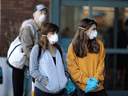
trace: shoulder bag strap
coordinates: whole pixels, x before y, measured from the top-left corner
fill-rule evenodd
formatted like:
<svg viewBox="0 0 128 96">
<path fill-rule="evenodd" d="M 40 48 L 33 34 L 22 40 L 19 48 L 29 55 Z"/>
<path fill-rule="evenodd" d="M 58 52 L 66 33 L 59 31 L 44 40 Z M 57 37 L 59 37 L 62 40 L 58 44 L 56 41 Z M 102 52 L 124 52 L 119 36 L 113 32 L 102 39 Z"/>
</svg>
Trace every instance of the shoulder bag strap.
<svg viewBox="0 0 128 96">
<path fill-rule="evenodd" d="M 81 93 L 80 89 L 79 88 L 72 78 L 70 74 L 68 73 L 70 72 L 65 71 L 65 74 L 68 76 L 75 87 L 78 93 L 78 96 L 83 96 Z"/>
</svg>

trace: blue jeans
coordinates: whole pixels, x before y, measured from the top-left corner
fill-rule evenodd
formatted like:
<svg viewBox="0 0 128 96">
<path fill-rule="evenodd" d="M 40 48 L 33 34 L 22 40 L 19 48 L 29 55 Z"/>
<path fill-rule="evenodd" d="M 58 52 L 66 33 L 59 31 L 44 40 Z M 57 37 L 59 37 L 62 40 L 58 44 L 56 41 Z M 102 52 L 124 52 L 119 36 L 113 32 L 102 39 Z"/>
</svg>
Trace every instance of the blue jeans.
<svg viewBox="0 0 128 96">
<path fill-rule="evenodd" d="M 23 92 L 23 96 L 31 96 L 32 86 L 32 80 L 30 74 L 29 67 L 26 66 L 24 69 L 24 84 L 23 88 L 24 86 Z"/>
</svg>

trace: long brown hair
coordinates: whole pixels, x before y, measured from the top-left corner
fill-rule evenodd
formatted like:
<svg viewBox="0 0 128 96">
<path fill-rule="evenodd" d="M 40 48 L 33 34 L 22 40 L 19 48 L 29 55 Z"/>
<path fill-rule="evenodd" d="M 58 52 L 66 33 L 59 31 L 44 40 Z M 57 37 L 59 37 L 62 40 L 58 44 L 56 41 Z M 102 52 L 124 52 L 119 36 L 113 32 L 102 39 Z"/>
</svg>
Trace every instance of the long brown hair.
<svg viewBox="0 0 128 96">
<path fill-rule="evenodd" d="M 58 33 L 59 31 L 59 27 L 56 25 L 52 23 L 48 23 L 44 24 L 41 28 L 41 31 L 42 35 L 46 35 L 50 32 L 57 32 Z M 48 44 L 49 42 L 46 36 L 42 36 L 41 38 L 37 43 L 38 45 L 42 47 L 44 51 L 48 49 Z M 57 48 L 61 54 L 62 55 L 61 47 L 60 46 L 58 43 L 56 43 L 52 45 Z"/>
<path fill-rule="evenodd" d="M 79 27 L 86 28 L 84 29 L 78 28 L 78 30 L 72 42 L 73 48 L 74 53 L 75 51 L 76 56 L 80 57 L 81 58 L 85 57 L 86 55 L 87 57 L 87 48 L 90 53 L 96 53 L 97 54 L 100 50 L 100 46 L 96 40 L 97 39 L 90 40 L 87 35 L 85 31 L 87 31 L 94 23 L 97 27 L 97 23 L 93 20 L 92 20 L 85 18 L 86 19 L 82 19 L 79 23 Z"/>
</svg>

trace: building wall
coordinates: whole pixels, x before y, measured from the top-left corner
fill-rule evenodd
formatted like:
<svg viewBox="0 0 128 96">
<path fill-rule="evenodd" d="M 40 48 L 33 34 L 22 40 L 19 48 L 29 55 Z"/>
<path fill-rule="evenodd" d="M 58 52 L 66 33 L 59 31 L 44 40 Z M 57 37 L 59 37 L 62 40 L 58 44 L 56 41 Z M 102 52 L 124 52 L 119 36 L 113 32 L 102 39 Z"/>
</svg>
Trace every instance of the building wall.
<svg viewBox="0 0 128 96">
<path fill-rule="evenodd" d="M 44 4 L 48 9 L 50 5 L 50 0 L 1 0 L 1 23 L 0 40 L 0 56 L 2 57 L 6 57 L 7 51 L 10 44 L 16 37 L 18 35 L 20 26 L 23 21 L 25 20 L 33 17 L 33 11 L 36 5 L 40 4 Z"/>
</svg>

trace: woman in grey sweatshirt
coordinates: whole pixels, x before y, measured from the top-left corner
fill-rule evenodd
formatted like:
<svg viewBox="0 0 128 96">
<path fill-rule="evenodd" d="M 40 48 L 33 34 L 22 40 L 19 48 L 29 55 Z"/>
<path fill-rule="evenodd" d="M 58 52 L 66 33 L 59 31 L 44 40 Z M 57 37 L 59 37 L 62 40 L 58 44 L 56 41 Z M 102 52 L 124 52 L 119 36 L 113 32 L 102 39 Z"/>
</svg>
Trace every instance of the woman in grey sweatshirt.
<svg viewBox="0 0 128 96">
<path fill-rule="evenodd" d="M 46 23 L 41 29 L 42 36 L 40 40 L 38 41 L 37 45 L 34 46 L 31 52 L 30 57 L 30 73 L 33 78 L 35 78 L 35 85 L 34 92 L 34 96 L 59 96 L 63 95 L 64 91 L 65 87 L 66 89 L 66 84 L 68 81 L 68 80 L 65 75 L 65 70 L 67 70 L 66 59 L 64 58 L 64 54 L 62 49 L 58 43 L 57 44 L 58 38 L 57 31 L 58 33 L 59 29 L 58 26 L 54 24 L 50 23 Z"/>
</svg>

